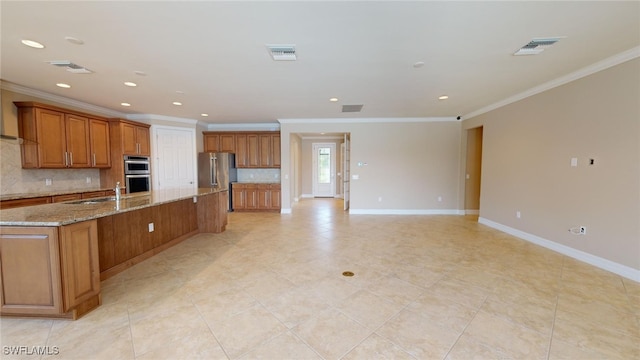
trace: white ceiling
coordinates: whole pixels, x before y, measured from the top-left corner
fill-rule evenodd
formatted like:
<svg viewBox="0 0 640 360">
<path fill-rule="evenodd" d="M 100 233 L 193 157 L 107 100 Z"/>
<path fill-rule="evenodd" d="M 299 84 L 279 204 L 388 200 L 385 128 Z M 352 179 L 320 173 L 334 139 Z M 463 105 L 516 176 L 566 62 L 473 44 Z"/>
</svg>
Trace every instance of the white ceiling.
<svg viewBox="0 0 640 360">
<path fill-rule="evenodd" d="M 352 1 L 242 2 L 138 1 L 134 2 L 52 1 L 43 2 L 1 1 L 1 78 L 8 82 L 129 114 L 152 114 L 217 123 L 273 123 L 276 119 L 325 118 L 446 117 L 467 114 L 640 45 L 640 2 L 578 1 L 446 2 Z M 535 37 L 567 37 L 537 56 L 512 56 L 513 52 Z M 296 44 L 298 60 L 294 62 L 273 62 L 264 44 Z M 94 71 L 91 75 L 74 74 L 44 62 L 52 60 L 69 60 Z M 361 113 L 340 113 L 341 105 L 365 104 Z M 47 46 L 40 50 L 21 45 L 21 39 L 37 40 Z M 68 35 L 85 41 L 81 46 L 64 40 Z M 125 80 L 138 83 L 136 89 L 123 86 Z M 55 83 L 70 83 L 71 89 L 56 88 Z M 426 64 L 419 69 L 411 66 L 420 60 Z M 442 93 L 449 96 L 449 100 L 437 100 Z M 121 107 L 121 101 L 133 104 L 128 108 Z M 133 71 L 144 71 L 146 76 L 135 75 Z M 336 96 L 338 103 L 327 101 Z M 171 105 L 178 100 L 183 106 Z"/>
</svg>

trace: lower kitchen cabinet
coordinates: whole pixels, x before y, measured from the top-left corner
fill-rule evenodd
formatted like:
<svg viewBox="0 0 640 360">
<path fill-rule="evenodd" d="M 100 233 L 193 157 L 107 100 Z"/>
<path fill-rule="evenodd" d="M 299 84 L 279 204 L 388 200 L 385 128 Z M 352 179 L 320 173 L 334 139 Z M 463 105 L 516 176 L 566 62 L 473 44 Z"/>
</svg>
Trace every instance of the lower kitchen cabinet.
<svg viewBox="0 0 640 360">
<path fill-rule="evenodd" d="M 233 209 L 236 211 L 279 211 L 281 208 L 280 198 L 281 192 L 280 184 L 243 183 L 241 184 L 238 183 L 233 185 L 233 189 L 232 193 L 233 199 Z"/>
<path fill-rule="evenodd" d="M 77 318 L 101 304 L 97 228 L 96 219 L 59 227 L 0 227 L 0 277 L 2 284 L 0 291 L 0 315 L 39 316 Z"/>
</svg>

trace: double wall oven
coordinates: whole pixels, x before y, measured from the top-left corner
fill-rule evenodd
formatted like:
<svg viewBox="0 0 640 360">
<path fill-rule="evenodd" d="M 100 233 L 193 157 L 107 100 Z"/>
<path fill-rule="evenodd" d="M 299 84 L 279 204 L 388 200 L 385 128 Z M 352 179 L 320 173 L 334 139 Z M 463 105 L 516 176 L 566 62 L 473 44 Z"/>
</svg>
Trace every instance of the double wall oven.
<svg viewBox="0 0 640 360">
<path fill-rule="evenodd" d="M 145 192 L 150 191 L 151 185 L 150 158 L 145 156 L 124 156 L 124 170 L 126 193 Z"/>
</svg>

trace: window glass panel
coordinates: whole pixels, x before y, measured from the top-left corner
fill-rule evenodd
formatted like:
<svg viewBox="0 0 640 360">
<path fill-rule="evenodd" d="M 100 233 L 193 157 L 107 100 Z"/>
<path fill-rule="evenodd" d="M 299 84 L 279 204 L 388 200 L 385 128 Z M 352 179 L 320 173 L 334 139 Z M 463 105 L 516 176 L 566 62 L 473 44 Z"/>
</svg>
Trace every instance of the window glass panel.
<svg viewBox="0 0 640 360">
<path fill-rule="evenodd" d="M 318 177 L 318 183 L 323 184 L 329 184 L 331 181 L 330 177 L 331 161 L 331 148 L 318 148 L 318 152 L 317 161 L 318 167 L 317 171 Z"/>
</svg>

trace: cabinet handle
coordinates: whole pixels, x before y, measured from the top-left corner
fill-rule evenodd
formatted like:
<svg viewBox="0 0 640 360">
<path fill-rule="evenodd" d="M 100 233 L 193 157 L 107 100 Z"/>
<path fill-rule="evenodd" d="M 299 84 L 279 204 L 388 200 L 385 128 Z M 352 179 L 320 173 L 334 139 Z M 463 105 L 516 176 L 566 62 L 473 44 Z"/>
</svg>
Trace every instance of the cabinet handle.
<svg viewBox="0 0 640 360">
<path fill-rule="evenodd" d="M 68 167 L 69 165 L 68 156 L 68 152 L 65 152 L 65 167 Z"/>
<path fill-rule="evenodd" d="M 93 153 L 93 165 L 95 168 L 96 164 L 96 155 L 97 154 Z"/>
<path fill-rule="evenodd" d="M 73 157 L 72 152 L 69 152 L 70 156 L 70 166 L 73 166 Z"/>
</svg>

